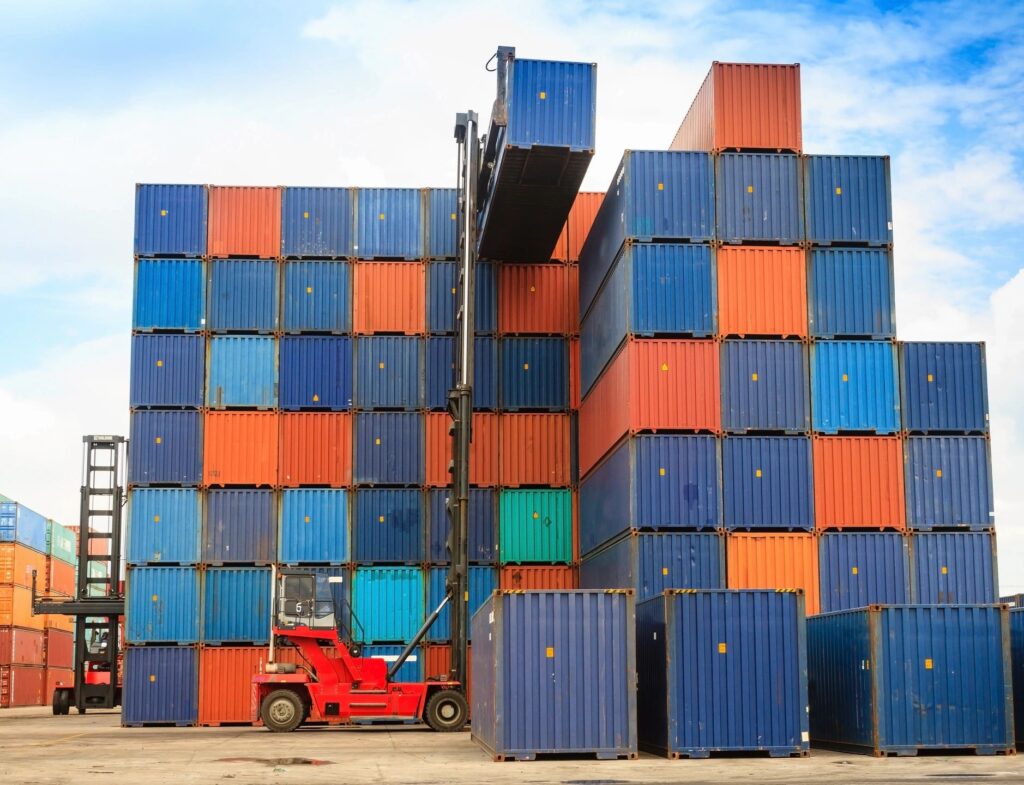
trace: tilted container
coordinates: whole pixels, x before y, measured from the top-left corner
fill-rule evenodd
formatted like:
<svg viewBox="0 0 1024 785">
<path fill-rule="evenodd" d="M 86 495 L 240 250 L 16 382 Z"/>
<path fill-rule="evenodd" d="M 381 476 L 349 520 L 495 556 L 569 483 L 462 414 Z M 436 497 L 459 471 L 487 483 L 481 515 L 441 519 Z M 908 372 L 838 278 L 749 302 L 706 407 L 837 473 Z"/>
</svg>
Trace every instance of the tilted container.
<svg viewBox="0 0 1024 785">
<path fill-rule="evenodd" d="M 792 436 L 725 437 L 722 446 L 722 475 L 723 521 L 726 529 L 814 530 L 814 504 L 811 441 L 808 437 Z"/>
<path fill-rule="evenodd" d="M 813 533 L 752 533 L 730 532 L 726 540 L 727 587 L 731 589 L 803 589 L 807 615 L 819 613 L 819 582 L 817 540 Z"/>
<path fill-rule="evenodd" d="M 272 337 L 233 335 L 223 335 L 211 338 L 209 348 L 206 405 L 212 408 L 248 408 L 271 409 L 278 406 L 278 359 L 277 340 Z"/>
<path fill-rule="evenodd" d="M 304 187 L 284 187 L 282 191 L 282 245 L 281 256 L 297 258 L 336 258 L 347 257 L 352 254 L 352 234 L 353 212 L 351 190 L 346 188 Z"/>
<path fill-rule="evenodd" d="M 794 155 L 755 153 L 722 153 L 715 160 L 716 238 L 725 243 L 765 243 L 783 245 L 797 245 L 804 240 L 804 227 L 798 157 Z"/>
<path fill-rule="evenodd" d="M 151 724 L 185 726 L 196 725 L 198 712 L 198 650 L 194 647 L 130 647 L 125 651 L 124 670 L 122 725 L 129 727 L 138 727 Z"/>
<path fill-rule="evenodd" d="M 440 261 L 428 263 L 427 269 L 426 327 L 428 332 L 436 334 L 452 333 L 456 332 L 456 316 L 459 306 L 459 266 L 457 262 Z M 494 333 L 497 329 L 497 265 L 478 261 L 475 267 L 475 311 L 476 331 L 478 335 Z"/>
<path fill-rule="evenodd" d="M 355 405 L 361 409 L 394 409 L 417 410 L 423 408 L 423 361 L 424 341 L 420 338 L 405 336 L 363 336 L 356 339 L 355 364 Z"/>
<path fill-rule="evenodd" d="M 813 338 L 850 338 L 855 337 L 881 339 L 895 337 L 895 295 L 893 258 L 891 250 L 874 248 L 834 248 L 811 248 L 808 259 L 808 289 L 810 333 Z"/>
<path fill-rule="evenodd" d="M 991 444 L 986 437 L 952 436 L 911 436 L 904 441 L 904 455 L 906 483 L 907 524 L 910 529 L 920 531 L 942 528 L 990 529 L 995 523 L 992 479 Z"/>
<path fill-rule="evenodd" d="M 206 343 L 203 337 L 196 335 L 151 335 L 141 334 L 132 336 L 130 406 L 134 408 L 162 407 L 175 408 L 198 408 L 202 406 L 205 375 Z"/>
<path fill-rule="evenodd" d="M 406 188 L 358 188 L 351 191 L 356 204 L 353 256 L 363 259 L 400 259 L 412 260 L 425 258 L 424 235 L 424 193 L 420 189 Z"/>
<path fill-rule="evenodd" d="M 295 487 L 304 485 L 338 487 L 349 486 L 352 481 L 352 415 L 347 413 L 287 412 L 280 415 L 280 440 L 279 481 L 282 486 Z"/>
<path fill-rule="evenodd" d="M 392 567 L 359 567 L 354 571 L 352 592 L 353 632 L 356 640 L 367 643 L 390 642 L 409 642 L 425 621 L 425 596 L 424 571 L 418 567 Z"/>
<path fill-rule="evenodd" d="M 470 563 L 494 563 L 497 559 L 497 526 L 496 491 L 484 488 L 470 488 L 469 507 L 468 559 Z M 433 489 L 428 492 L 427 522 L 428 530 L 427 560 L 431 564 L 448 564 L 450 560 L 447 545 L 450 529 L 450 518 L 446 509 L 446 502 L 449 497 L 449 489 Z"/>
<path fill-rule="evenodd" d="M 427 188 L 426 196 L 427 256 L 432 259 L 452 259 L 458 255 L 458 196 L 456 188 Z"/>
<path fill-rule="evenodd" d="M 129 494 L 126 558 L 128 564 L 166 563 L 177 564 L 195 564 L 200 561 L 201 517 L 202 502 L 199 491 L 195 489 L 163 488 L 135 488 Z"/>
<path fill-rule="evenodd" d="M 989 413 L 987 383 L 987 371 L 984 343 L 901 342 L 899 346 L 901 390 L 904 429 L 912 433 L 987 433 L 989 429 Z"/>
<path fill-rule="evenodd" d="M 279 555 L 280 561 L 287 564 L 341 564 L 350 562 L 349 510 L 349 491 L 342 489 L 303 489 L 287 489 L 282 492 Z"/>
<path fill-rule="evenodd" d="M 208 294 L 207 328 L 214 332 L 247 332 L 270 333 L 278 328 L 278 264 L 272 261 L 251 259 L 212 260 L 208 265 Z"/>
<path fill-rule="evenodd" d="M 42 554 L 46 552 L 47 519 L 43 516 L 20 503 L 2 497 L 0 501 L 0 542 L 10 542 L 19 543 L 35 550 Z"/>
<path fill-rule="evenodd" d="M 903 444 L 899 436 L 815 436 L 813 442 L 816 526 L 818 530 L 867 528 L 904 530 L 906 526 L 905 488 L 902 464 Z"/>
<path fill-rule="evenodd" d="M 201 185 L 155 184 L 137 184 L 135 196 L 135 219 L 134 252 L 137 256 L 158 256 L 162 255 L 200 257 L 206 254 L 207 232 L 207 188 Z"/>
<path fill-rule="evenodd" d="M 545 337 L 505 337 L 499 342 L 500 368 L 500 407 L 505 410 L 539 410 L 562 411 L 567 410 L 569 405 L 568 386 L 568 341 L 563 338 Z"/>
<path fill-rule="evenodd" d="M 804 195 L 806 209 L 807 241 L 817 245 L 850 244 L 880 246 L 891 245 L 893 240 L 893 223 L 889 156 L 808 155 L 803 157 Z"/>
<path fill-rule="evenodd" d="M 263 644 L 269 641 L 271 618 L 271 569 L 267 567 L 209 567 L 203 570 L 203 606 L 202 610 L 203 626 L 202 641 L 206 644 L 244 643 Z"/>
<path fill-rule="evenodd" d="M 423 491 L 417 489 L 357 489 L 353 496 L 353 561 L 360 564 L 391 563 L 421 564 L 425 561 L 424 550 L 425 516 Z"/>
<path fill-rule="evenodd" d="M 276 561 L 278 505 L 273 491 L 262 489 L 213 489 L 205 493 L 205 518 L 203 532 L 203 563 L 210 564 L 250 563 L 264 564 Z"/>
<path fill-rule="evenodd" d="M 910 534 L 911 596 L 914 603 L 947 605 L 997 602 L 998 597 L 997 563 L 995 534 L 989 532 L 959 532 L 925 533 Z"/>
<path fill-rule="evenodd" d="M 578 273 L 576 267 L 558 263 L 552 264 L 499 264 L 498 301 L 499 333 L 506 335 L 546 334 L 557 335 L 573 335 L 579 333 Z"/>
<path fill-rule="evenodd" d="M 467 579 L 468 589 L 468 611 L 470 618 L 498 586 L 498 570 L 491 566 L 470 566 Z M 439 606 L 446 593 L 446 580 L 448 573 L 448 567 L 434 567 L 429 570 L 426 612 L 430 613 Z M 435 642 L 449 642 L 451 637 L 450 607 L 446 606 L 428 632 L 425 640 Z M 468 632 L 471 641 L 472 637 L 472 628 Z"/>
<path fill-rule="evenodd" d="M 805 254 L 801 248 L 769 246 L 720 246 L 715 253 L 718 318 L 718 333 L 723 336 L 753 337 L 764 336 L 787 338 L 808 336 L 807 289 Z"/>
<path fill-rule="evenodd" d="M 908 539 L 904 534 L 893 532 L 826 532 L 818 538 L 821 611 L 826 613 L 878 604 L 901 604 L 910 602 L 910 576 Z"/>
<path fill-rule="evenodd" d="M 422 486 L 424 482 L 424 443 L 425 439 L 423 414 L 408 412 L 360 412 L 355 415 L 353 483 L 363 485 L 409 485 Z"/>
<path fill-rule="evenodd" d="M 340 336 L 295 336 L 288 335 L 280 337 L 280 407 L 286 410 L 347 410 L 353 407 L 353 338 Z"/>
<path fill-rule="evenodd" d="M 362 335 L 381 333 L 391 333 L 409 335 L 419 335 L 425 332 L 426 315 L 425 300 L 425 288 L 426 265 L 418 262 L 382 262 L 360 261 L 353 265 L 353 332 Z"/>
<path fill-rule="evenodd" d="M 209 200 L 207 254 L 212 257 L 249 256 L 264 258 L 275 258 L 281 256 L 281 189 L 277 187 L 210 186 L 208 190 Z"/>
<path fill-rule="evenodd" d="M 902 426 L 896 363 L 896 348 L 891 342 L 875 341 L 835 341 L 813 341 L 810 351 L 812 427 L 816 432 L 830 434 L 846 432 L 859 432 L 890 434 L 898 432 Z"/>
<path fill-rule="evenodd" d="M 434 410 L 447 410 L 447 393 L 455 386 L 456 362 L 456 336 L 429 336 L 426 340 L 425 379 L 425 398 L 426 408 Z M 492 336 L 475 336 L 474 342 L 473 410 L 492 410 L 498 407 L 498 341 Z"/>
<path fill-rule="evenodd" d="M 569 414 L 527 413 L 502 413 L 499 417 L 499 450 L 498 454 L 499 484 L 504 487 L 537 486 L 566 487 L 572 484 L 571 462 L 572 458 L 571 420 Z M 487 434 L 481 434 L 480 439 L 485 438 Z"/>
<path fill-rule="evenodd" d="M 274 486 L 278 484 L 279 440 L 279 415 L 271 412 L 209 412 L 204 419 L 203 483 L 208 486 Z"/>
<path fill-rule="evenodd" d="M 132 328 L 138 331 L 168 331 L 197 332 L 206 328 L 207 322 L 206 283 L 205 263 L 200 259 L 158 259 L 139 259 L 135 265 Z"/>
<path fill-rule="evenodd" d="M 197 411 L 136 411 L 131 414 L 130 435 L 132 449 L 129 453 L 128 485 L 142 486 L 162 484 L 192 486 L 199 485 L 202 479 L 204 458 L 203 449 L 204 416 Z"/>
<path fill-rule="evenodd" d="M 807 433 L 810 428 L 809 375 L 807 351 L 803 343 L 790 341 L 752 340 L 728 340 L 723 342 L 721 350 L 722 428 L 727 433 L 768 432 Z"/>
<path fill-rule="evenodd" d="M 131 567 L 126 576 L 126 616 L 125 637 L 128 644 L 166 643 L 182 645 L 198 642 L 200 633 L 199 574 L 194 567 Z"/>
<path fill-rule="evenodd" d="M 291 261 L 283 265 L 282 314 L 282 329 L 288 333 L 307 332 L 346 333 L 352 330 L 352 264 L 343 261 L 305 260 L 301 261 Z"/>
<path fill-rule="evenodd" d="M 502 565 L 513 563 L 558 563 L 569 564 L 573 562 L 572 509 L 572 499 L 570 490 L 531 489 L 527 490 L 500 490 L 499 495 L 499 560 Z"/>
</svg>

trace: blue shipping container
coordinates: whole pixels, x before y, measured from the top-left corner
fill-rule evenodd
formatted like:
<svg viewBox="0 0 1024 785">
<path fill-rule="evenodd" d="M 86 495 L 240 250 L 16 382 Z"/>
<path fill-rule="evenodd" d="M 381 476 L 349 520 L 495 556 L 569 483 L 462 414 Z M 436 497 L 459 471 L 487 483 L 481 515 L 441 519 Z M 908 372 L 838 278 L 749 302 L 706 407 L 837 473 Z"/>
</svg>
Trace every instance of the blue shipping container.
<svg viewBox="0 0 1024 785">
<path fill-rule="evenodd" d="M 129 727 L 138 727 L 150 724 L 171 724 L 179 726 L 196 725 L 198 714 L 198 650 L 194 647 L 129 647 L 125 654 L 124 669 L 122 725 Z"/>
<path fill-rule="evenodd" d="M 340 564 L 348 562 L 350 551 L 348 495 L 347 490 L 323 489 L 287 489 L 282 492 L 282 506 L 280 530 L 279 560 L 288 564 Z"/>
<path fill-rule="evenodd" d="M 799 159 L 796 155 L 756 153 L 723 153 L 716 158 L 715 177 L 717 239 L 726 243 L 769 242 L 785 245 L 796 245 L 804 240 L 803 214 L 800 190 Z"/>
<path fill-rule="evenodd" d="M 990 443 L 986 437 L 908 437 L 904 447 L 908 527 L 913 530 L 929 530 L 935 528 L 954 528 L 989 529 L 995 524 Z"/>
<path fill-rule="evenodd" d="M 47 553 L 47 518 L 21 504 L 0 496 L 0 542 L 17 542 L 44 554 Z"/>
<path fill-rule="evenodd" d="M 878 604 L 902 604 L 910 602 L 910 575 L 907 537 L 901 533 L 887 532 L 829 532 L 821 534 L 819 541 L 819 562 L 820 602 L 822 612 L 838 611 Z"/>
<path fill-rule="evenodd" d="M 712 752 L 768 752 L 771 757 L 804 756 L 809 752 L 807 661 L 804 597 L 800 591 L 729 590 L 693 591 L 670 591 L 637 606 L 637 665 L 643 676 L 638 682 L 638 735 L 641 748 L 673 758 L 708 758 Z"/>
<path fill-rule="evenodd" d="M 454 259 L 458 253 L 458 231 L 457 190 L 448 188 L 431 188 L 426 191 L 428 220 L 427 225 L 428 236 L 427 241 L 428 256 L 432 259 Z"/>
<path fill-rule="evenodd" d="M 456 333 L 456 314 L 459 306 L 458 291 L 459 267 L 456 262 L 433 262 L 427 265 L 427 330 L 431 333 Z M 475 311 L 476 331 L 477 335 L 493 333 L 497 330 L 497 276 L 494 264 L 479 262 L 475 268 Z"/>
<path fill-rule="evenodd" d="M 128 644 L 155 643 L 191 644 L 198 642 L 200 610 L 199 601 L 199 572 L 193 567 L 152 566 L 131 568 L 127 573 L 126 586 L 127 596 L 125 637 Z"/>
<path fill-rule="evenodd" d="M 249 259 L 212 260 L 208 266 L 209 283 L 208 328 L 215 332 L 227 332 L 236 331 L 268 333 L 278 328 L 278 265 L 274 261 Z"/>
<path fill-rule="evenodd" d="M 470 566 L 468 576 L 468 611 L 470 618 L 498 586 L 498 572 L 496 568 L 488 566 Z M 446 582 L 448 567 L 436 567 L 429 570 L 428 596 L 426 610 L 429 615 L 440 605 L 446 593 Z M 427 633 L 426 640 L 433 642 L 447 642 L 451 640 L 451 621 L 449 603 L 443 610 Z M 472 632 L 470 628 L 469 636 L 472 640 Z"/>
<path fill-rule="evenodd" d="M 447 410 L 447 393 L 455 385 L 455 360 L 456 338 L 452 336 L 431 336 L 426 339 L 425 381 L 426 389 L 426 408 L 434 410 Z M 498 407 L 498 344 L 495 338 L 488 336 L 477 336 L 474 340 L 473 410 L 492 410 Z"/>
<path fill-rule="evenodd" d="M 269 642 L 271 612 L 271 569 L 266 567 L 210 567 L 203 571 L 203 642 L 207 644 L 241 643 L 262 644 Z"/>
<path fill-rule="evenodd" d="M 424 665 L 422 655 L 422 648 L 418 647 L 408 656 L 391 681 L 402 683 L 415 683 L 424 681 L 423 671 Z M 398 658 L 404 649 L 404 645 L 363 646 L 363 652 L 362 656 L 381 659 L 385 661 L 389 668 Z"/>
<path fill-rule="evenodd" d="M 166 563 L 188 565 L 200 562 L 201 514 L 201 498 L 198 490 L 171 488 L 149 489 L 140 488 L 130 491 L 129 499 L 126 555 L 128 564 Z"/>
<path fill-rule="evenodd" d="M 996 544 L 994 534 L 986 532 L 948 532 L 944 533 L 914 533 L 910 535 L 911 595 L 913 603 L 949 605 L 996 602 L 999 596 L 996 568 Z"/>
<path fill-rule="evenodd" d="M 353 214 L 350 190 L 345 188 L 284 187 L 282 194 L 282 255 L 288 257 L 312 257 L 331 258 L 346 257 L 352 254 L 352 228 Z"/>
<path fill-rule="evenodd" d="M 203 544 L 203 561 L 207 564 L 249 563 L 266 564 L 276 560 L 277 546 L 277 502 L 273 491 L 258 489 L 231 489 L 207 490 Z"/>
<path fill-rule="evenodd" d="M 131 414 L 128 484 L 137 486 L 152 485 L 173 485 L 198 486 L 202 478 L 202 452 L 203 448 L 202 415 L 194 411 L 136 411 Z"/>
<path fill-rule="evenodd" d="M 422 364 L 423 340 L 417 337 L 397 336 L 374 336 L 356 338 L 355 406 L 363 409 L 398 408 L 413 410 L 422 408 L 423 383 Z"/>
<path fill-rule="evenodd" d="M 813 429 L 820 433 L 864 432 L 882 434 L 899 432 L 901 423 L 896 366 L 896 348 L 892 343 L 877 341 L 816 341 L 811 344 L 811 401 Z"/>
<path fill-rule="evenodd" d="M 198 259 L 138 259 L 135 268 L 132 329 L 141 331 L 164 330 L 197 332 L 206 328 L 206 275 L 203 261 Z"/>
<path fill-rule="evenodd" d="M 1014 722 L 1016 740 L 1019 745 L 1024 742 L 1024 608 L 1018 605 L 1010 610 L 1012 681 L 1014 686 L 1014 705 L 1015 709 Z"/>
<path fill-rule="evenodd" d="M 877 754 L 913 755 L 922 750 L 972 749 L 981 754 L 1012 751 L 1014 741 L 1008 610 L 992 605 L 964 605 L 957 607 L 890 605 L 819 615 L 807 621 L 811 739 L 823 745 L 840 745 Z"/>
<path fill-rule="evenodd" d="M 417 489 L 360 489 L 354 492 L 353 560 L 358 563 L 422 563 L 424 559 L 424 522 L 425 518 L 423 492 Z"/>
<path fill-rule="evenodd" d="M 808 242 L 824 245 L 850 243 L 876 246 L 893 244 L 890 168 L 888 156 L 807 155 L 803 157 L 804 185 Z"/>
<path fill-rule="evenodd" d="M 424 482 L 424 447 L 425 441 L 424 420 L 421 414 L 402 412 L 358 412 L 356 416 L 354 440 L 354 459 L 353 480 L 354 484 L 375 485 L 407 485 L 422 486 Z"/>
<path fill-rule="evenodd" d="M 390 642 L 409 642 L 424 622 L 425 587 L 423 570 L 418 567 L 359 567 L 354 572 L 352 594 L 352 602 L 354 618 L 352 624 L 356 640 L 367 643 Z"/>
<path fill-rule="evenodd" d="M 989 417 L 987 387 L 987 373 L 984 343 L 970 343 L 902 342 L 900 346 L 900 371 L 904 429 L 914 433 L 987 433 L 989 429 Z"/>
<path fill-rule="evenodd" d="M 722 453 L 723 523 L 727 530 L 754 530 L 761 529 L 814 530 L 814 508 L 811 440 L 806 437 L 772 436 L 768 437 L 729 437 L 723 440 Z"/>
<path fill-rule="evenodd" d="M 352 317 L 351 264 L 339 261 L 294 261 L 284 264 L 283 317 L 283 328 L 285 332 L 313 332 L 346 333 L 351 331 Z"/>
<path fill-rule="evenodd" d="M 740 433 L 755 431 L 780 431 L 790 433 L 805 433 L 810 430 L 809 379 L 807 353 L 804 343 L 789 341 L 753 340 L 729 340 L 722 343 L 721 365 L 722 423 L 725 432 Z"/>
<path fill-rule="evenodd" d="M 494 563 L 497 558 L 496 492 L 490 489 L 471 488 L 469 496 L 469 529 L 468 558 L 470 563 Z M 444 489 L 433 489 L 428 492 L 428 527 L 429 531 L 428 560 L 430 564 L 448 564 L 447 540 L 450 529 L 450 520 L 446 510 L 446 503 L 449 491 Z"/>
<path fill-rule="evenodd" d="M 230 408 L 235 407 L 269 409 L 277 407 L 278 366 L 277 340 L 271 337 L 232 335 L 228 336 L 216 336 L 210 339 L 207 396 L 207 405 L 213 408 Z"/>
<path fill-rule="evenodd" d="M 810 335 L 815 338 L 861 337 L 878 339 L 895 337 L 895 296 L 893 258 L 890 250 L 875 249 L 833 248 L 825 249 L 816 248 L 810 252 L 808 269 L 809 323 Z"/>
<path fill-rule="evenodd" d="M 522 410 L 566 411 L 569 405 L 568 392 L 569 364 L 567 340 L 560 338 L 519 337 L 502 339 L 500 346 L 501 361 L 500 404 L 504 410 Z"/>
<path fill-rule="evenodd" d="M 166 255 L 200 257 L 206 252 L 208 200 L 206 187 L 202 185 L 136 184 L 134 252 L 137 256 L 157 256 Z"/>
<path fill-rule="evenodd" d="M 280 340 L 280 394 L 281 408 L 286 410 L 319 409 L 340 411 L 352 408 L 353 400 L 353 339 L 349 337 L 321 336 L 283 336 Z"/>
<path fill-rule="evenodd" d="M 204 337 L 196 335 L 133 335 L 131 349 L 130 406 L 134 408 L 151 407 L 191 407 L 198 408 L 202 406 L 205 375 L 206 345 Z"/>
<path fill-rule="evenodd" d="M 425 258 L 424 239 L 423 207 L 424 196 L 422 190 L 407 188 L 361 188 L 352 190 L 356 203 L 356 218 L 354 256 L 360 259 L 396 259 L 417 260 Z"/>
</svg>

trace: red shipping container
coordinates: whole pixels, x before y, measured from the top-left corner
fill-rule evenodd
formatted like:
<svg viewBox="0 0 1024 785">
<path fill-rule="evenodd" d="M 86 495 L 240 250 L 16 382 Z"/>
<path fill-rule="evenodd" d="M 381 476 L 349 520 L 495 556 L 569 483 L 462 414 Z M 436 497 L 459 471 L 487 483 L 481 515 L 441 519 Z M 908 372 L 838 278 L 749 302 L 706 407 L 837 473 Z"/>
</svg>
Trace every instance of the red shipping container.
<svg viewBox="0 0 1024 785">
<path fill-rule="evenodd" d="M 60 669 L 69 669 L 74 667 L 74 633 L 67 631 L 53 628 L 46 630 L 45 655 L 45 663 L 47 668 Z"/>
<path fill-rule="evenodd" d="M 48 593 L 72 597 L 76 592 L 75 567 L 57 558 L 47 557 L 46 588 Z"/>
<path fill-rule="evenodd" d="M 815 525 L 817 530 L 860 528 L 906 530 L 905 484 L 902 440 L 897 436 L 815 436 L 813 442 Z"/>
<path fill-rule="evenodd" d="M 281 256 L 281 189 L 274 187 L 210 186 L 208 198 L 208 255 L 212 257 L 240 256 L 266 258 L 275 258 Z"/>
<path fill-rule="evenodd" d="M 604 192 L 579 192 L 571 209 L 552 255 L 552 260 L 570 263 L 578 263 L 581 249 L 590 231 L 604 198 Z"/>
<path fill-rule="evenodd" d="M 204 483 L 209 486 L 247 485 L 252 486 L 275 486 L 277 482 L 279 432 L 278 415 L 273 413 L 257 412 L 209 412 L 204 419 Z"/>
<path fill-rule="evenodd" d="M 727 587 L 731 589 L 803 589 L 805 596 L 805 609 L 808 616 L 819 613 L 819 570 L 817 537 L 810 533 L 729 533 L 726 540 L 727 574 Z"/>
<path fill-rule="evenodd" d="M 502 487 L 537 486 L 568 487 L 571 483 L 571 444 L 569 415 L 562 414 L 507 413 L 500 416 L 499 483 Z"/>
<path fill-rule="evenodd" d="M 499 582 L 499 589 L 504 590 L 572 590 L 578 587 L 577 569 L 573 567 L 563 566 L 508 566 L 500 569 Z"/>
<path fill-rule="evenodd" d="M 807 337 L 808 324 L 805 251 L 799 248 L 743 246 L 723 246 L 717 250 L 718 333 L 723 336 L 754 336 Z"/>
<path fill-rule="evenodd" d="M 429 678 L 449 674 L 451 666 L 451 645 L 428 644 L 423 647 L 424 665 L 424 676 Z M 471 654 L 472 648 L 470 644 L 467 648 L 467 673 L 466 696 L 470 706 L 470 712 L 472 709 L 472 659 Z"/>
<path fill-rule="evenodd" d="M 46 579 L 46 555 L 32 549 L 22 544 L 13 542 L 0 543 L 0 584 L 14 585 L 26 588 L 31 588 L 33 571 L 38 574 L 37 581 L 41 589 Z"/>
<path fill-rule="evenodd" d="M 569 381 L 570 395 L 570 409 L 574 411 L 579 410 L 581 399 L 580 355 L 580 338 L 572 338 L 569 344 L 569 357 L 570 361 L 569 366 L 570 377 Z"/>
<path fill-rule="evenodd" d="M 499 308 L 499 332 L 503 334 L 540 334 L 571 335 L 579 333 L 578 268 L 561 264 L 501 264 L 499 268 L 498 304 Z"/>
<path fill-rule="evenodd" d="M 0 626 L 0 666 L 19 665 L 43 665 L 45 661 L 45 632 L 38 630 L 7 626 Z"/>
<path fill-rule="evenodd" d="M 74 673 L 73 669 L 65 668 L 53 668 L 47 667 L 45 674 L 45 686 L 44 705 L 52 705 L 54 693 L 58 687 L 73 687 L 74 683 Z"/>
<path fill-rule="evenodd" d="M 470 484 L 479 487 L 493 487 L 498 485 L 499 477 L 499 415 L 489 412 L 474 412 L 472 424 L 472 438 L 470 456 Z M 426 483 L 428 487 L 448 487 L 452 482 L 447 468 L 451 458 L 451 439 L 448 430 L 451 420 L 447 413 L 427 412 L 426 417 Z"/>
<path fill-rule="evenodd" d="M 202 726 L 214 726 L 231 723 L 252 723 L 251 693 L 251 677 L 264 670 L 268 657 L 268 647 L 202 647 L 200 651 L 199 678 L 198 724 Z M 288 661 L 282 655 L 278 661 Z M 282 654 L 291 650 L 279 649 Z"/>
<path fill-rule="evenodd" d="M 671 150 L 699 150 L 717 152 L 739 149 L 802 152 L 802 130 L 800 76 L 799 64 L 760 64 L 724 63 L 715 61 L 681 124 L 670 146 Z"/>
<path fill-rule="evenodd" d="M 716 433 L 720 431 L 721 407 L 718 342 L 701 340 L 630 339 L 608 366 L 581 404 L 579 418 L 579 459 L 580 477 L 585 476 L 624 435 L 644 431 L 699 431 Z"/>
<path fill-rule="evenodd" d="M 109 551 L 109 540 L 94 539 L 90 541 L 90 555 L 96 556 L 103 555 L 108 555 Z M 76 547 L 75 552 L 78 553 L 79 541 L 79 527 L 76 525 L 66 525 L 66 528 L 73 532 L 76 538 Z"/>
<path fill-rule="evenodd" d="M 416 335 L 425 333 L 425 294 L 426 266 L 422 263 L 358 261 L 354 264 L 353 303 L 353 331 L 357 334 L 390 333 Z"/>
<path fill-rule="evenodd" d="M 8 708 L 44 705 L 46 682 L 46 669 L 38 666 L 12 665 L 0 667 L 0 708 Z"/>
<path fill-rule="evenodd" d="M 282 413 L 280 417 L 280 448 L 281 452 L 279 471 L 280 485 L 287 487 L 297 487 L 301 485 L 340 487 L 351 485 L 352 471 L 352 430 L 351 415 L 347 413 Z"/>
</svg>

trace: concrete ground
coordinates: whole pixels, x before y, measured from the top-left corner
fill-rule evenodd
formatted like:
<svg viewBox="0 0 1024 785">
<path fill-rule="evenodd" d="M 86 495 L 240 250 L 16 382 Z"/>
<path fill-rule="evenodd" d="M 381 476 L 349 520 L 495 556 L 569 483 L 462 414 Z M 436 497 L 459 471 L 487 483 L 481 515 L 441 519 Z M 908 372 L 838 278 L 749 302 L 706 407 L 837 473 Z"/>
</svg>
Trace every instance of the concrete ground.
<svg viewBox="0 0 1024 785">
<path fill-rule="evenodd" d="M 53 717 L 47 708 L 0 710 L 0 784 L 41 785 L 76 782 L 154 785 L 161 783 L 326 783 L 350 785 L 365 783 L 443 783 L 539 785 L 625 785 L 629 783 L 822 783 L 1024 783 L 1024 757 L 935 756 L 881 759 L 816 750 L 804 759 L 745 758 L 671 761 L 644 754 L 635 761 L 599 761 L 584 759 L 543 760 L 526 763 L 494 763 L 471 740 L 468 733 L 439 734 L 413 727 L 354 729 L 309 729 L 285 735 L 247 727 L 122 729 L 118 712 Z"/>
</svg>

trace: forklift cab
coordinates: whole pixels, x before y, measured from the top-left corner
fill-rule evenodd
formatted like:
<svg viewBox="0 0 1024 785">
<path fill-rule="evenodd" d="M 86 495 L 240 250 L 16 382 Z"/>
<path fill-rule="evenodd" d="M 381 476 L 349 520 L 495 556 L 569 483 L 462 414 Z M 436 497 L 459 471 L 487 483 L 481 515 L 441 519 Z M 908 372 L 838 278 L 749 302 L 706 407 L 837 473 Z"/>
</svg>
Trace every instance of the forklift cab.
<svg viewBox="0 0 1024 785">
<path fill-rule="evenodd" d="M 332 579 L 341 582 L 341 578 L 333 579 L 327 575 L 311 573 L 283 573 L 280 578 L 276 620 L 278 628 L 287 629 L 303 626 L 313 629 L 341 629 L 339 625 L 341 613 L 336 607 L 331 584 Z"/>
</svg>

